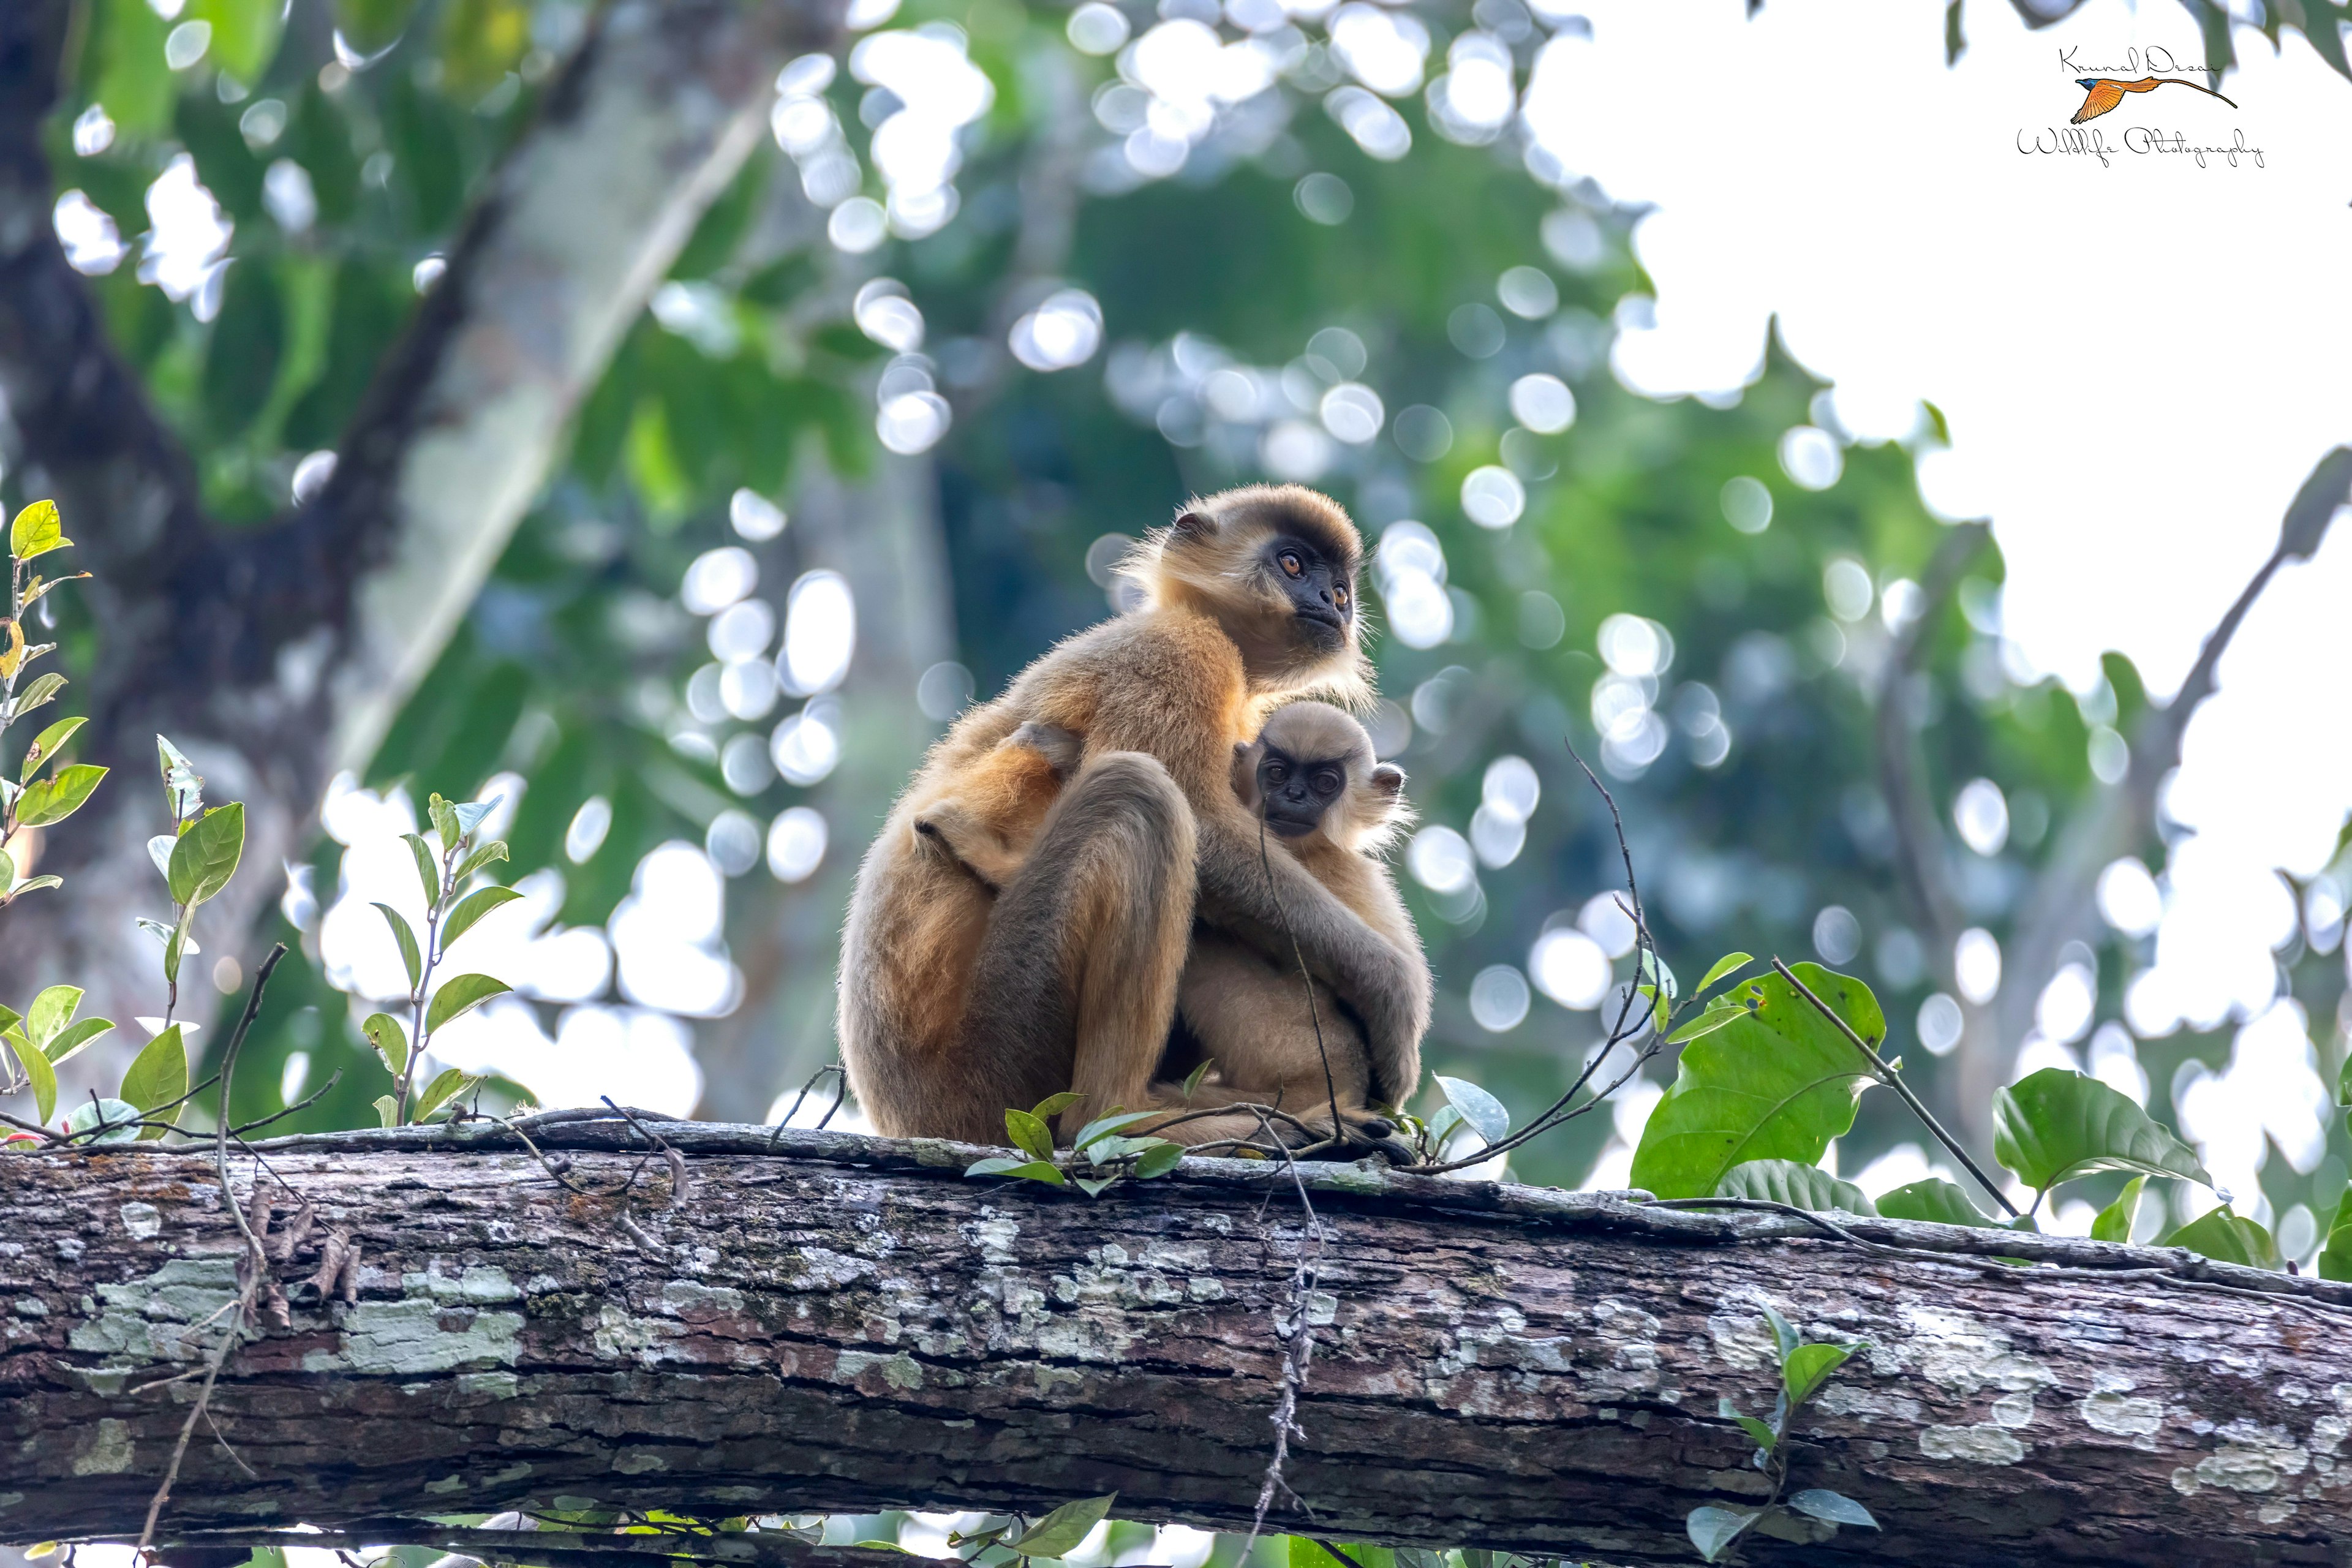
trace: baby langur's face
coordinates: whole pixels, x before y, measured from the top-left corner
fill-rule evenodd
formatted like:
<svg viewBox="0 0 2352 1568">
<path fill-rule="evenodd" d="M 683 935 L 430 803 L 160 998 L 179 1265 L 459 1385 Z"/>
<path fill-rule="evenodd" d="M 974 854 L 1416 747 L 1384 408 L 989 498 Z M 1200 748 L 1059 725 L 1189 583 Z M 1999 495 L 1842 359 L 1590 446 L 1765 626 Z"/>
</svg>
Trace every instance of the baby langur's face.
<svg viewBox="0 0 2352 1568">
<path fill-rule="evenodd" d="M 1314 832 L 1348 787 L 1346 758 L 1295 757 L 1272 744 L 1264 745 L 1256 768 L 1256 784 L 1262 812 L 1270 829 L 1284 839 L 1301 838 Z"/>
</svg>

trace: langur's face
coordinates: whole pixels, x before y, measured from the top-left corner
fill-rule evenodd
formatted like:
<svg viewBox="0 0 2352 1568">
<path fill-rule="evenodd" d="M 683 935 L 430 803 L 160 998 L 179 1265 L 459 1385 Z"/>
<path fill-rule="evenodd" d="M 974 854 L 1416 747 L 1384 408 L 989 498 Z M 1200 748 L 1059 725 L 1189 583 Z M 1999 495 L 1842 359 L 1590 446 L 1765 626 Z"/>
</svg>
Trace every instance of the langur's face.
<svg viewBox="0 0 2352 1568">
<path fill-rule="evenodd" d="M 1355 615 L 1354 585 L 1346 563 L 1307 539 L 1296 534 L 1277 532 L 1263 547 L 1262 559 L 1265 574 L 1288 600 L 1296 631 L 1305 644 L 1320 651 L 1333 651 L 1347 644 L 1351 637 Z"/>
<path fill-rule="evenodd" d="M 1297 759 L 1277 747 L 1266 745 L 1259 761 L 1256 776 L 1261 809 L 1269 828 L 1284 839 L 1297 839 L 1313 833 L 1347 788 L 1348 772 L 1344 759 Z"/>
</svg>

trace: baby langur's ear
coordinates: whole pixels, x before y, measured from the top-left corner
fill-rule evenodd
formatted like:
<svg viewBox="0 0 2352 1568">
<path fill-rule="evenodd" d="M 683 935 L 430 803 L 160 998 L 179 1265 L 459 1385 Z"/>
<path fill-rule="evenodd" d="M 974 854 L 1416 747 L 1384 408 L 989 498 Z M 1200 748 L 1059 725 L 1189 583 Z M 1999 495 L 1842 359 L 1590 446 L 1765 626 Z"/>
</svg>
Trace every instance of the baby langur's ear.
<svg viewBox="0 0 2352 1568">
<path fill-rule="evenodd" d="M 1231 781 L 1236 795 L 1254 814 L 1261 804 L 1257 784 L 1257 763 L 1260 747 L 1255 742 L 1235 742 L 1231 768 Z"/>
<path fill-rule="evenodd" d="M 1393 763 L 1383 763 L 1376 765 L 1371 771 L 1369 783 L 1373 794 L 1391 802 L 1399 797 L 1406 782 L 1406 773 Z"/>
<path fill-rule="evenodd" d="M 1172 528 L 1174 535 L 1180 539 L 1203 540 L 1213 537 L 1218 530 L 1213 515 L 1206 511 L 1195 509 L 1185 510 L 1175 519 Z"/>
</svg>

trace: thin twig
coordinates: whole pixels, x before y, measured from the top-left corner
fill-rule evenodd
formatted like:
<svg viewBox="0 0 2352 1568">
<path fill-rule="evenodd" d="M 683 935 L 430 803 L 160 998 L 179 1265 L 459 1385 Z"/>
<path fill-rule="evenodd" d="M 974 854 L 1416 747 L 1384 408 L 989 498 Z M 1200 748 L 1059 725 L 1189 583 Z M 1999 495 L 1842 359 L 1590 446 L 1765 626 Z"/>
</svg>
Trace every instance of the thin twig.
<svg viewBox="0 0 2352 1568">
<path fill-rule="evenodd" d="M 839 1079 L 839 1089 L 833 1105 L 816 1126 L 822 1131 L 845 1102 L 846 1093 L 845 1068 L 836 1061 L 821 1067 L 804 1082 L 786 1113 L 776 1124 L 772 1134 L 770 1147 L 773 1149 L 816 1085 L 830 1074 Z"/>
<path fill-rule="evenodd" d="M 1999 1185 L 1992 1181 L 1959 1142 L 1937 1120 L 1871 1045 L 1795 974 L 1777 955 L 1771 961 L 1772 967 L 1847 1038 L 1870 1064 L 1877 1080 L 1892 1088 L 1937 1140 L 1963 1164 L 1975 1178 L 2013 1218 L 2021 1214 Z"/>
<path fill-rule="evenodd" d="M 304 1110 L 322 1099 L 335 1088 L 341 1078 L 342 1069 L 339 1068 L 320 1089 L 300 1100 L 277 1112 L 232 1129 L 231 1135 L 239 1137 Z"/>
<path fill-rule="evenodd" d="M 1275 1429 L 1275 1445 L 1255 1505 L 1252 1528 L 1239 1555 L 1245 1562 L 1263 1529 L 1265 1515 L 1278 1490 L 1313 1514 L 1283 1477 L 1291 1436 L 1305 1435 L 1297 1419 L 1298 1392 L 1304 1387 L 1313 1347 L 1313 1331 L 1309 1311 L 1325 1235 L 1294 1158 L 1284 1150 L 1284 1166 L 1292 1180 L 1307 1220 L 1286 1300 L 1276 1318 L 1277 1342 L 1282 1352 L 1279 1393 L 1271 1423 Z M 1275 1137 L 1261 1117 L 1261 1124 L 1269 1138 Z"/>
<path fill-rule="evenodd" d="M 1345 1138 L 1338 1104 L 1335 1081 L 1319 1018 L 1313 977 L 1307 964 L 1293 925 L 1278 892 L 1271 868 L 1267 837 L 1267 820 L 1263 800 L 1257 812 L 1259 848 L 1267 893 L 1292 947 L 1305 993 L 1326 1087 L 1333 1138 Z"/>
</svg>

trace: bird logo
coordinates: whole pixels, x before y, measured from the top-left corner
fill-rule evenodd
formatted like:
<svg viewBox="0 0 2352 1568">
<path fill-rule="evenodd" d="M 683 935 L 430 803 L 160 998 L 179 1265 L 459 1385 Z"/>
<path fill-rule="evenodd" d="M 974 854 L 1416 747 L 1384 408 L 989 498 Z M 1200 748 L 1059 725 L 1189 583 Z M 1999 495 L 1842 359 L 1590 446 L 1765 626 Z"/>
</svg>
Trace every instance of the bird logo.
<svg viewBox="0 0 2352 1568">
<path fill-rule="evenodd" d="M 2235 103 L 2215 90 L 2181 78 L 2151 76 L 2132 82 L 2107 79 L 2077 79 L 2077 85 L 2086 90 L 2086 98 L 2069 122 L 2077 125 L 2108 113 L 2121 104 L 2126 93 L 2146 93 L 2166 84 L 2186 86 L 2217 98 L 2235 110 Z"/>
</svg>

